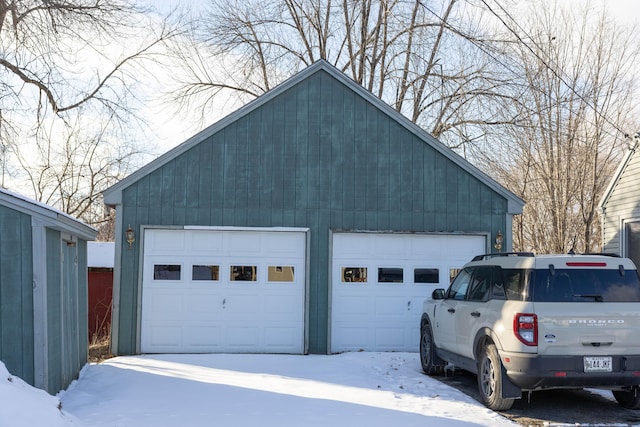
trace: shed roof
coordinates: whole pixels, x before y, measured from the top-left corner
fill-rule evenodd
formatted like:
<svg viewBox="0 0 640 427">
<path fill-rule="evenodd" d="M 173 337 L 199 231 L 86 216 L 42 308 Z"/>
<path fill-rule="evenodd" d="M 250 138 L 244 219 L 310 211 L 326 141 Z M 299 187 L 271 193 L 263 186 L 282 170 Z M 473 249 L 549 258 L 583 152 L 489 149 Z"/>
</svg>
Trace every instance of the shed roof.
<svg viewBox="0 0 640 427">
<path fill-rule="evenodd" d="M 255 110 L 302 81 L 321 71 L 325 72 L 352 90 L 382 112 L 386 114 L 478 180 L 505 198 L 508 202 L 508 214 L 521 214 L 525 202 L 439 141 L 423 129 L 398 112 L 324 60 L 320 60 L 285 81 L 273 89 L 186 140 L 174 148 L 107 189 L 103 193 L 105 203 L 112 207 L 122 203 L 122 193 L 126 188 L 169 162 L 218 132 L 237 120 Z"/>
<path fill-rule="evenodd" d="M 114 268 L 115 252 L 115 242 L 88 242 L 87 251 L 87 266 L 91 268 Z"/>
<path fill-rule="evenodd" d="M 86 240 L 94 240 L 98 232 L 94 228 L 75 218 L 55 208 L 22 195 L 0 188 L 0 204 L 38 218 L 47 226 L 53 229 L 60 231 L 67 232 Z"/>
</svg>

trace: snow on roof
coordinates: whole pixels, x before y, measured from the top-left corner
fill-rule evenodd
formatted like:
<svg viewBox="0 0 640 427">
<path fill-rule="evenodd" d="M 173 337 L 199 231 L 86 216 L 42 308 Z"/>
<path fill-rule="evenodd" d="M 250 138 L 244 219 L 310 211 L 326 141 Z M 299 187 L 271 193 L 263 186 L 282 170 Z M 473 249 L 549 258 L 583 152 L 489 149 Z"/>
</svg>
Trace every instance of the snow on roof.
<svg viewBox="0 0 640 427">
<path fill-rule="evenodd" d="M 51 224 L 55 224 L 57 228 L 76 233 L 83 238 L 87 240 L 93 240 L 98 232 L 92 227 L 78 219 L 47 204 L 29 198 L 25 196 L 8 190 L 4 188 L 0 188 L 0 204 L 22 212 L 26 212 L 30 215 L 35 215 L 46 220 Z"/>
<path fill-rule="evenodd" d="M 88 267 L 101 268 L 114 268 L 115 246 L 115 242 L 87 242 L 88 244 L 87 250 L 88 262 Z"/>
</svg>

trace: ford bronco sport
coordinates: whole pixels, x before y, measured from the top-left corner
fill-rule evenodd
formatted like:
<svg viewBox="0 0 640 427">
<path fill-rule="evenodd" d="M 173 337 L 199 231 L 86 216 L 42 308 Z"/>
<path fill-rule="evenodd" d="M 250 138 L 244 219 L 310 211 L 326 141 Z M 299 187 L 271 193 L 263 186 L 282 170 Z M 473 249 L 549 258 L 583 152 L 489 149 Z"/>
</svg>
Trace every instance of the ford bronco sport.
<svg viewBox="0 0 640 427">
<path fill-rule="evenodd" d="M 495 410 L 508 410 L 523 392 L 554 388 L 580 388 L 584 387 L 610 389 L 620 405 L 627 408 L 640 408 L 640 287 L 636 268 L 630 259 L 605 255 L 535 255 L 531 253 L 497 253 L 478 256 L 462 268 L 447 290 L 437 288 L 424 303 L 421 321 L 420 356 L 422 368 L 427 375 L 442 373 L 446 363 L 477 374 L 480 394 L 486 406 Z"/>
</svg>

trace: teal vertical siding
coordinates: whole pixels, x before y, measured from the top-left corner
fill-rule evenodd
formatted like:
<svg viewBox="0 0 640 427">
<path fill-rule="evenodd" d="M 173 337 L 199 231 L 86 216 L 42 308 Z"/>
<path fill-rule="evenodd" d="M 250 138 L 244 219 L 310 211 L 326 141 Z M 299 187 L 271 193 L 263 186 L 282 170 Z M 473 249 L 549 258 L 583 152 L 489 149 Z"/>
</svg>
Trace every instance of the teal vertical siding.
<svg viewBox="0 0 640 427">
<path fill-rule="evenodd" d="M 62 302 L 63 298 L 63 289 L 61 280 L 62 274 L 62 260 L 60 232 L 50 229 L 46 229 L 46 234 L 47 294 L 46 298 L 47 302 L 47 355 L 48 373 L 46 389 L 51 391 L 55 389 L 60 390 L 64 382 L 63 365 L 63 306 Z"/>
<path fill-rule="evenodd" d="M 75 367 L 77 373 L 88 360 L 88 339 L 89 335 L 88 328 L 88 270 L 87 247 L 87 241 L 83 240 L 79 240 L 77 246 L 77 273 L 78 299 L 77 305 L 78 319 L 78 349 L 77 364 Z"/>
<path fill-rule="evenodd" d="M 329 229 L 422 232 L 488 232 L 493 235 L 506 227 L 507 200 L 489 188 L 391 117 L 324 71 L 319 71 L 239 118 L 192 148 L 127 187 L 123 192 L 122 210 L 123 226 L 132 225 L 140 236 L 140 225 L 198 225 L 256 227 L 310 227 L 309 352 L 327 353 L 329 277 Z M 120 307 L 118 353 L 123 354 L 136 353 L 139 244 L 130 251 L 125 243 L 121 261 Z"/>
<path fill-rule="evenodd" d="M 28 215 L 0 205 L 0 358 L 11 373 L 21 378 L 30 384 L 34 384 L 34 335 L 33 312 L 33 273 L 31 219 Z"/>
<path fill-rule="evenodd" d="M 54 394 L 68 386 L 78 375 L 81 368 L 87 361 L 88 346 L 87 281 L 86 242 L 69 243 L 63 240 L 59 231 L 46 228 L 47 297 L 47 357 L 48 373 L 46 390 Z"/>
</svg>

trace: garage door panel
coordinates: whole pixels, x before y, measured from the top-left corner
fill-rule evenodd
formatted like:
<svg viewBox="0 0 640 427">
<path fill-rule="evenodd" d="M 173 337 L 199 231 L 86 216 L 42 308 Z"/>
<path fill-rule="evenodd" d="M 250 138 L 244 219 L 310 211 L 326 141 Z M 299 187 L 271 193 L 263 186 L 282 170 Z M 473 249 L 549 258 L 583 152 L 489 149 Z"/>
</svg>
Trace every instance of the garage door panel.
<svg viewBox="0 0 640 427">
<path fill-rule="evenodd" d="M 259 327 L 251 325 L 237 325 L 235 326 L 231 326 L 227 328 L 227 342 L 231 347 L 250 348 L 257 348 L 261 340 L 261 331 Z"/>
<path fill-rule="evenodd" d="M 266 327 L 264 335 L 265 337 L 267 347 L 272 348 L 289 348 L 294 345 L 298 338 L 299 332 L 298 328 L 282 327 Z"/>
<path fill-rule="evenodd" d="M 141 352 L 267 352 L 304 353 L 306 231 L 210 230 L 199 228 L 182 230 L 149 229 L 145 231 L 141 329 Z M 171 270 L 172 280 L 161 280 L 153 275 L 157 265 L 179 266 L 180 274 L 176 277 L 174 266 Z M 251 273 L 247 275 L 233 266 L 248 267 Z M 171 238 L 182 243 L 169 250 Z"/>
<path fill-rule="evenodd" d="M 373 351 L 418 351 L 419 342 L 417 333 L 423 302 L 435 288 L 448 288 L 451 270 L 459 268 L 476 255 L 485 251 L 486 237 L 482 235 L 429 235 L 393 233 L 333 233 L 332 248 L 330 344 L 330 352 L 337 352 L 363 349 Z"/>
<path fill-rule="evenodd" d="M 158 324 L 156 325 L 152 325 L 149 329 L 149 344 L 155 346 L 160 346 L 167 349 L 178 348 L 181 344 L 182 331 L 180 326 L 171 326 L 167 324 Z"/>
<path fill-rule="evenodd" d="M 341 348 L 341 351 L 357 351 L 371 346 L 371 340 L 369 336 L 370 332 L 369 328 L 362 326 L 351 326 L 353 323 L 346 323 L 342 324 L 338 323 L 332 332 L 332 342 L 337 348 Z"/>
<path fill-rule="evenodd" d="M 334 301 L 332 307 L 332 313 L 341 319 L 343 316 L 352 317 L 357 317 L 368 316 L 370 309 L 370 298 L 367 296 L 357 296 L 343 295 L 343 297 Z"/>
<path fill-rule="evenodd" d="M 304 240 L 305 236 L 299 233 L 291 233 L 283 232 L 262 240 L 262 246 L 261 250 L 266 254 L 271 254 L 276 255 L 280 258 L 286 258 L 290 257 L 295 258 L 299 258 L 299 251 L 297 248 L 304 245 Z"/>
<path fill-rule="evenodd" d="M 155 319 L 160 318 L 168 320 L 180 318 L 182 311 L 182 295 L 171 292 L 156 292 L 145 301 L 147 309 L 150 319 Z"/>
<path fill-rule="evenodd" d="M 228 241 L 227 245 L 230 251 L 229 255 L 241 256 L 243 257 L 248 254 L 260 254 L 260 243 L 259 238 L 257 235 L 245 233 L 240 233 L 234 235 L 228 234 L 224 236 Z"/>
<path fill-rule="evenodd" d="M 198 253 L 204 252 L 209 257 L 215 257 L 219 255 L 224 255 L 224 243 L 223 236 L 219 234 L 209 233 L 191 233 L 191 241 L 190 241 L 193 252 Z"/>
<path fill-rule="evenodd" d="M 260 297 L 254 296 L 245 296 L 235 294 L 237 295 L 232 295 L 227 298 L 223 299 L 223 307 L 226 316 L 230 319 L 236 318 L 239 319 L 246 319 L 248 314 L 254 315 L 260 311 L 261 305 Z"/>
<path fill-rule="evenodd" d="M 145 250 L 149 249 L 154 251 L 154 253 L 159 253 L 184 250 L 185 246 L 185 235 L 178 230 L 157 230 L 158 232 L 153 234 L 151 238 L 145 241 Z"/>
<path fill-rule="evenodd" d="M 334 255 L 341 258 L 348 257 L 355 259 L 367 259 L 371 251 L 371 244 L 369 236 L 363 234 L 357 236 L 353 235 L 348 239 L 348 244 L 344 244 L 344 236 L 341 234 L 334 234 L 334 246 L 333 244 L 334 251 Z"/>
<path fill-rule="evenodd" d="M 399 324 L 394 327 L 390 326 L 377 328 L 375 331 L 375 341 L 376 347 L 383 351 L 391 351 L 399 347 L 404 346 L 405 336 L 404 337 L 405 329 L 403 324 Z"/>
<path fill-rule="evenodd" d="M 297 306 L 299 302 L 295 296 L 285 295 L 280 296 L 276 295 L 269 295 L 264 298 L 264 302 L 263 306 L 265 313 L 272 315 L 277 319 L 284 318 L 289 318 L 291 314 L 295 313 L 297 310 Z"/>
<path fill-rule="evenodd" d="M 182 329 L 182 334 L 184 342 L 183 344 L 189 347 L 212 349 L 218 347 L 214 344 L 222 342 L 222 329 L 214 326 L 201 326 L 185 325 Z"/>
<path fill-rule="evenodd" d="M 183 296 L 185 300 L 184 305 L 185 310 L 190 313 L 192 318 L 197 319 L 208 319 L 217 312 L 220 312 L 223 308 L 222 299 L 218 296 L 205 293 L 201 293 L 197 294 L 191 294 Z"/>
<path fill-rule="evenodd" d="M 388 257 L 391 259 L 409 256 L 410 252 L 407 244 L 393 235 L 382 235 L 377 238 L 372 238 L 375 250 L 374 254 L 378 257 Z"/>
<path fill-rule="evenodd" d="M 409 307 L 406 298 L 402 297 L 393 297 L 383 296 L 375 298 L 374 303 L 374 317 L 382 316 L 387 319 L 390 317 L 405 317 Z"/>
</svg>

